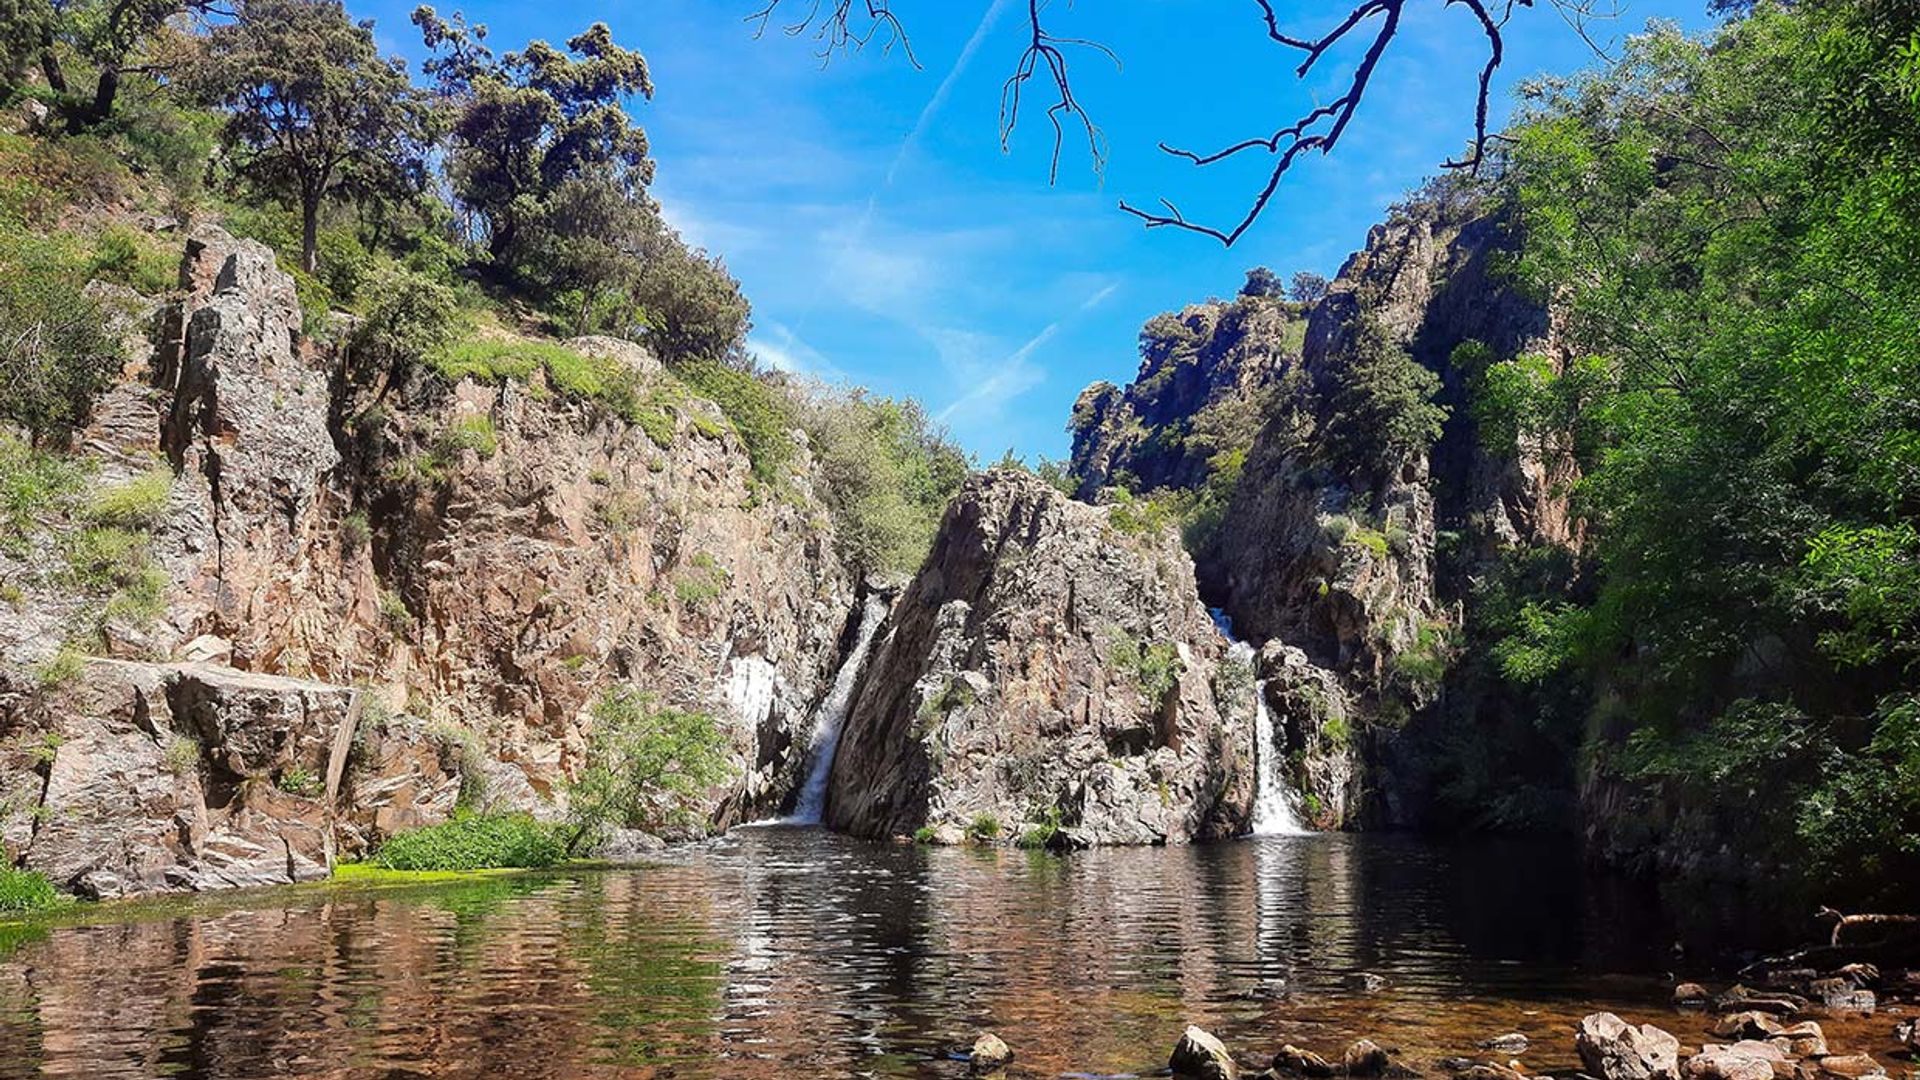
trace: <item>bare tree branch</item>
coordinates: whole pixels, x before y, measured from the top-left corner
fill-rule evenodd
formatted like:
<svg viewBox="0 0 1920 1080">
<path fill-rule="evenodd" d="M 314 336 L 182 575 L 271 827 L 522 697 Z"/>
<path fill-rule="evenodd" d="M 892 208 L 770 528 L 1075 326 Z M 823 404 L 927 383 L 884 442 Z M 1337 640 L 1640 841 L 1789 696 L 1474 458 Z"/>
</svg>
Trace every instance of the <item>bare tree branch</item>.
<svg viewBox="0 0 1920 1080">
<path fill-rule="evenodd" d="M 1285 31 L 1272 0 L 1256 0 L 1268 40 L 1302 55 L 1292 75 L 1303 80 L 1334 50 L 1349 43 L 1366 42 L 1339 96 L 1292 119 L 1268 135 L 1248 138 L 1206 153 L 1160 143 L 1160 151 L 1202 168 L 1261 151 L 1273 161 L 1265 180 L 1242 215 L 1230 225 L 1216 227 L 1189 219 L 1171 200 L 1158 199 L 1159 209 L 1145 210 L 1122 199 L 1118 207 L 1151 228 L 1171 228 L 1207 236 L 1231 247 L 1266 210 L 1287 173 L 1305 153 L 1331 153 L 1351 124 L 1387 51 L 1403 28 L 1403 10 L 1424 0 L 1359 0 L 1320 37 L 1300 37 Z M 1002 88 L 999 127 L 1002 150 L 1009 148 L 1030 83 L 1039 79 L 1052 101 L 1045 112 L 1054 134 L 1048 180 L 1057 181 L 1061 155 L 1070 124 L 1084 132 L 1095 172 L 1103 172 L 1108 152 L 1103 133 L 1081 106 L 1070 82 L 1065 48 L 1090 48 L 1119 63 L 1111 49 L 1087 39 L 1055 36 L 1044 27 L 1045 0 L 1027 0 L 1027 42 Z M 793 0 L 809 4 L 804 14 L 782 29 L 792 37 L 810 31 L 822 44 L 821 57 L 860 49 L 877 36 L 905 45 L 907 36 L 885 0 Z M 1445 168 L 1476 173 L 1488 156 L 1488 143 L 1502 140 L 1489 129 L 1492 79 L 1506 59 L 1504 29 L 1515 8 L 1534 8 L 1536 0 L 1432 0 L 1444 8 L 1462 7 L 1472 16 L 1485 41 L 1484 61 L 1478 66 L 1473 135 L 1465 154 L 1444 163 Z M 1591 21 L 1617 16 L 1619 0 L 1548 0 L 1581 38 L 1603 58 L 1607 52 L 1589 33 Z M 751 18 L 762 32 L 786 0 L 767 0 Z"/>
</svg>

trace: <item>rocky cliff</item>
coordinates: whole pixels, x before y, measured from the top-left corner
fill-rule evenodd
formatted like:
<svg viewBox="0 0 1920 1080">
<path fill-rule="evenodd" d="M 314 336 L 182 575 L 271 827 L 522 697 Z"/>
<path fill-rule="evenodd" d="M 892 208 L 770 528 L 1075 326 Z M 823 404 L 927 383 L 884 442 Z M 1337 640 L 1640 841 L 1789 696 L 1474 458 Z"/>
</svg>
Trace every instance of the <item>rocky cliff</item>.
<svg viewBox="0 0 1920 1080">
<path fill-rule="evenodd" d="M 1034 477 L 1009 469 L 974 477 L 949 511 L 925 566 L 900 596 L 854 700 L 833 772 L 826 820 L 835 827 L 874 837 L 912 833 L 953 842 L 965 836 L 1012 835 L 1047 844 L 1175 843 L 1244 833 L 1253 801 L 1251 679 L 1225 660 L 1226 646 L 1198 599 L 1189 558 L 1169 530 L 1130 534 L 1115 526 L 1108 510 L 1071 501 Z"/>
<path fill-rule="evenodd" d="M 1567 454 L 1491 444 L 1480 430 L 1469 398 L 1488 361 L 1539 352 L 1558 364 L 1545 309 L 1505 284 L 1491 268 L 1508 244 L 1500 220 L 1443 188 L 1397 208 L 1304 316 L 1304 336 L 1290 348 L 1292 307 L 1201 321 L 1196 311 L 1235 312 L 1270 300 L 1188 309 L 1179 323 L 1195 333 L 1192 356 L 1236 358 L 1208 369 L 1224 373 L 1200 392 L 1166 396 L 1168 316 L 1143 331 L 1141 381 L 1123 391 L 1097 384 L 1083 395 L 1075 420 L 1075 479 L 1092 498 L 1115 484 L 1152 499 L 1158 489 L 1212 483 L 1219 492 L 1186 513 L 1202 594 L 1229 617 L 1237 635 L 1262 646 L 1260 674 L 1292 772 L 1314 819 L 1325 826 L 1368 820 L 1405 826 L 1426 821 L 1436 785 L 1434 742 L 1474 742 L 1484 712 L 1498 725 L 1509 719 L 1463 659 L 1474 583 L 1516 548 L 1575 546 L 1578 529 L 1565 504 L 1573 477 Z M 1209 448 L 1216 468 L 1197 482 L 1182 444 L 1228 401 L 1259 400 L 1259 426 L 1240 443 Z M 1432 431 L 1402 447 L 1381 436 L 1406 419 L 1383 406 L 1402 385 L 1405 398 L 1440 404 Z M 1410 361 L 1433 378 L 1399 375 L 1392 365 Z M 1145 399 L 1161 405 L 1152 413 L 1132 403 Z"/>
<path fill-rule="evenodd" d="M 11 617 L 0 621 L 1 840 L 7 857 L 90 895 L 298 880 L 324 873 L 334 848 L 357 850 L 398 828 L 444 819 L 458 799 L 555 815 L 584 745 L 588 704 L 607 685 L 636 684 L 666 703 L 719 715 L 736 748 L 736 779 L 708 796 L 714 824 L 775 812 L 792 798 L 809 748 L 807 718 L 839 663 L 856 606 L 856 584 L 840 566 L 830 522 L 809 497 L 810 467 L 802 454 L 777 493 L 753 477 L 747 452 L 710 404 L 684 393 L 643 349 L 615 342 L 577 342 L 634 367 L 657 390 L 664 422 L 641 426 L 547 385 L 540 370 L 523 380 L 415 378 L 390 388 L 356 386 L 345 350 L 306 339 L 292 282 L 266 249 L 203 226 L 187 240 L 178 294 L 128 330 L 138 349 L 124 379 L 99 402 L 71 465 L 77 491 L 0 547 Z"/>
</svg>

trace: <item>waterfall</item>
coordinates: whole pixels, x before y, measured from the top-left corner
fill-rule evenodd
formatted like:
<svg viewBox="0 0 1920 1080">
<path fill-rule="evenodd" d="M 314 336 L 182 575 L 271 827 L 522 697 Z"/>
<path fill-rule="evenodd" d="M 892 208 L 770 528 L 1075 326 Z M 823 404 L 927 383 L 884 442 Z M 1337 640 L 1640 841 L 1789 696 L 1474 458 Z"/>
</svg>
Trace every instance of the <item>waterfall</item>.
<svg viewBox="0 0 1920 1080">
<path fill-rule="evenodd" d="M 1293 795 L 1286 783 L 1284 764 L 1279 748 L 1281 741 L 1276 722 L 1268 706 L 1264 683 L 1258 680 L 1257 655 L 1253 645 L 1233 639 L 1231 620 L 1222 610 L 1214 609 L 1211 613 L 1218 628 L 1231 644 L 1230 657 L 1249 666 L 1255 673 L 1255 696 L 1256 704 L 1255 749 L 1256 793 L 1252 826 L 1253 835 L 1260 836 L 1305 835 L 1308 831 L 1300 823 L 1293 807 Z"/>
<path fill-rule="evenodd" d="M 886 597 L 876 592 L 867 596 L 856 632 L 857 641 L 835 676 L 828 694 L 814 714 L 813 755 L 803 788 L 789 821 L 795 824 L 818 824 L 822 818 L 831 771 L 846 716 L 868 655 L 888 612 Z"/>
</svg>

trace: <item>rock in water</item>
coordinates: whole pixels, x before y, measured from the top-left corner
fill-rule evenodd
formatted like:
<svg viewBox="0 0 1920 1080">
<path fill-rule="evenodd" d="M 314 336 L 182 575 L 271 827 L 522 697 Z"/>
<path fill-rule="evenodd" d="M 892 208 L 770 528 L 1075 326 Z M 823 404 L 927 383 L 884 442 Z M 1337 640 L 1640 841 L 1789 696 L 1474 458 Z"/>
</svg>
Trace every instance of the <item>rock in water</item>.
<svg viewBox="0 0 1920 1080">
<path fill-rule="evenodd" d="M 1493 1037 L 1479 1043 L 1480 1048 L 1502 1054 L 1516 1055 L 1525 1053 L 1529 1046 L 1529 1039 L 1522 1033 L 1510 1033 Z"/>
<path fill-rule="evenodd" d="M 1343 1056 L 1344 1072 L 1351 1077 L 1379 1077 L 1386 1073 L 1390 1064 L 1387 1052 L 1370 1040 L 1362 1039 L 1349 1046 Z"/>
<path fill-rule="evenodd" d="M 976 1073 L 985 1073 L 1004 1068 L 1012 1062 L 1014 1056 L 1008 1045 L 994 1033 L 986 1032 L 979 1035 L 973 1043 L 969 1057 L 969 1068 Z"/>
<path fill-rule="evenodd" d="M 1614 1014 L 1602 1012 L 1590 1015 L 1581 1021 L 1576 1039 L 1576 1048 L 1587 1072 L 1601 1080 L 1674 1080 L 1678 1072 L 1678 1040 L 1672 1035 L 1651 1025 L 1632 1026 Z"/>
<path fill-rule="evenodd" d="M 1674 990 L 1673 1001 L 1677 1008 L 1703 1008 L 1709 1003 L 1711 996 L 1706 987 L 1700 984 L 1688 982 L 1679 984 Z"/>
<path fill-rule="evenodd" d="M 1717 1037 L 1740 1040 L 1749 1039 L 1766 1039 L 1783 1031 L 1782 1025 L 1769 1014 L 1751 1010 L 1726 1015 L 1716 1019 L 1710 1030 Z"/>
<path fill-rule="evenodd" d="M 1112 509 L 1075 503 L 1026 472 L 996 470 L 971 478 L 945 516 L 928 559 L 896 604 L 893 627 L 874 650 L 845 724 L 831 776 L 826 825 L 873 838 L 953 827 L 1008 840 L 1039 826 L 1060 829 L 1072 845 L 1177 843 L 1236 835 L 1249 825 L 1254 791 L 1251 687 L 1236 700 L 1216 699 L 1213 676 L 1227 648 L 1197 596 L 1190 560 L 1173 531 L 1123 529 Z"/>
<path fill-rule="evenodd" d="M 1829 1080 L 1864 1080 L 1869 1077 L 1885 1076 L 1884 1068 L 1874 1059 L 1866 1054 L 1830 1055 L 1817 1059 L 1818 1075 Z"/>
<path fill-rule="evenodd" d="M 1773 1080 L 1777 1072 L 1790 1074 L 1786 1054 L 1770 1044 L 1747 1041 L 1728 1046 L 1708 1046 L 1685 1063 L 1682 1074 L 1688 1080 Z"/>
<path fill-rule="evenodd" d="M 1190 1080 L 1238 1080 L 1239 1074 L 1237 1066 L 1222 1043 L 1210 1033 L 1190 1025 L 1175 1046 L 1169 1060 L 1169 1066 L 1175 1076 Z"/>
<path fill-rule="evenodd" d="M 1790 1056 L 1801 1058 L 1825 1056 L 1829 1051 L 1823 1032 L 1819 1024 L 1811 1021 L 1806 1021 L 1780 1030 L 1765 1040 Z"/>
<path fill-rule="evenodd" d="M 1361 972 L 1348 975 L 1345 980 L 1346 988 L 1353 991 L 1367 993 L 1376 993 L 1386 988 L 1388 982 L 1385 977 L 1372 973 Z"/>
<path fill-rule="evenodd" d="M 1333 1076 L 1336 1071 L 1332 1065 L 1319 1055 L 1311 1051 L 1287 1044 L 1276 1054 L 1271 1063 L 1271 1067 L 1274 1072 L 1319 1079 Z"/>
</svg>

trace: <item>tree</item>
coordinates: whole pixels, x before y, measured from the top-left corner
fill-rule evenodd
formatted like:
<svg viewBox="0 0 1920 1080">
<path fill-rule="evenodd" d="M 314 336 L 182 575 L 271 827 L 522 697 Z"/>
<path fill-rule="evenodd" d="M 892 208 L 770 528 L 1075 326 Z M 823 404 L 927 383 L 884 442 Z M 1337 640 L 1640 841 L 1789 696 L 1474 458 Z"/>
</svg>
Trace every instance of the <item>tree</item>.
<svg viewBox="0 0 1920 1080">
<path fill-rule="evenodd" d="M 736 280 L 721 261 L 686 246 L 671 229 L 655 217 L 654 232 L 647 245 L 646 256 L 632 292 L 644 328 L 643 336 L 664 359 L 680 362 L 698 359 L 737 363 L 751 323 L 751 309 Z"/>
<path fill-rule="evenodd" d="M 1351 472 L 1380 475 L 1396 471 L 1401 464 L 1426 453 L 1440 437 L 1447 410 L 1433 401 L 1442 386 L 1438 376 L 1412 359 L 1373 318 L 1363 317 L 1353 326 L 1349 340 L 1330 365 L 1322 390 L 1328 405 L 1325 441 L 1334 463 Z"/>
<path fill-rule="evenodd" d="M 1281 295 L 1282 287 L 1277 275 L 1267 267 L 1261 266 L 1247 271 L 1246 280 L 1239 293 L 1242 297 L 1275 297 Z"/>
<path fill-rule="evenodd" d="M 1456 8 L 1472 21 L 1485 40 L 1484 59 L 1478 68 L 1472 137 L 1465 154 L 1446 163 L 1447 168 L 1476 174 L 1488 155 L 1491 78 L 1505 60 L 1505 29 L 1516 8 L 1535 7 L 1535 0 L 1385 0 L 1359 0 L 1318 37 L 1287 33 L 1273 0 L 1254 0 L 1259 18 L 1247 24 L 1295 60 L 1294 75 L 1303 80 L 1329 55 L 1352 43 L 1363 47 L 1338 95 L 1284 119 L 1271 134 L 1250 136 L 1213 151 L 1198 152 L 1161 142 L 1161 151 L 1201 168 L 1263 152 L 1271 162 L 1266 180 L 1242 215 L 1231 224 L 1215 227 L 1188 218 L 1172 201 L 1162 198 L 1158 210 L 1145 210 L 1123 199 L 1118 208 L 1152 228 L 1169 227 L 1210 237 L 1230 248 L 1261 215 L 1290 169 L 1304 154 L 1332 152 L 1353 120 L 1385 56 L 1404 28 L 1408 7 Z M 1026 6 L 1024 45 L 1002 90 L 1000 128 L 1003 148 L 1011 141 L 1031 81 L 1044 79 L 1051 101 L 1045 111 L 1053 136 L 1053 167 L 1056 171 L 1069 121 L 1085 135 L 1096 172 L 1104 166 L 1104 137 L 1074 93 L 1066 51 L 1075 47 L 1113 58 L 1111 51 L 1084 36 L 1060 36 L 1050 29 L 1050 6 L 1033 1 Z M 811 32 L 821 44 L 821 58 L 862 49 L 878 39 L 886 49 L 898 44 L 912 57 L 904 27 L 887 0 L 812 0 L 791 5 L 803 13 L 784 28 L 789 35 Z M 1588 21 L 1613 14 L 1610 0 L 1546 0 L 1584 36 Z M 763 32 L 789 0 L 768 0 L 753 17 Z M 1748 0 L 1716 0 L 1724 6 L 1739 6 Z"/>
<path fill-rule="evenodd" d="M 338 0 L 244 0 L 233 22 L 214 28 L 207 37 L 205 61 L 193 73 L 203 98 L 229 111 L 222 139 L 232 155 L 234 172 L 243 180 L 298 207 L 301 217 L 301 267 L 310 273 L 316 268 L 318 222 L 325 205 L 343 200 L 385 203 L 414 197 L 425 185 L 425 149 L 432 137 L 431 112 L 411 85 L 402 62 L 380 56 L 369 22 L 353 23 Z"/>
<path fill-rule="evenodd" d="M 1330 288 L 1330 283 L 1323 275 L 1307 271 L 1299 271 L 1292 276 L 1288 295 L 1295 303 L 1308 304 L 1316 303 L 1325 298 Z"/>
<path fill-rule="evenodd" d="M 18 82 L 26 69 L 37 69 L 70 133 L 79 135 L 111 119 L 123 80 L 129 73 L 160 73 L 168 66 L 147 52 L 147 47 L 176 15 L 205 13 L 211 5 L 205 0 L 0 0 L 0 85 Z"/>
<path fill-rule="evenodd" d="M 627 828 L 653 831 L 689 823 L 697 797 L 725 778 L 729 746 L 712 715 L 656 706 L 646 694 L 621 686 L 605 693 L 592 707 L 593 729 L 584 765 L 568 788 L 568 818 L 574 829 L 566 847 L 569 854 L 607 828 Z"/>
<path fill-rule="evenodd" d="M 447 169 L 457 197 L 484 220 L 487 248 L 498 266 L 514 269 L 523 235 L 535 228 L 561 190 L 574 181 L 603 184 L 628 197 L 637 199 L 654 176 L 647 137 L 621 105 L 630 94 L 651 99 L 654 87 L 643 55 L 618 46 L 603 22 L 568 40 L 565 53 L 540 40 L 496 60 L 485 44 L 486 27 L 468 25 L 459 14 L 447 19 L 423 5 L 411 17 L 435 57 L 428 65 L 450 119 L 453 142 Z"/>
</svg>

